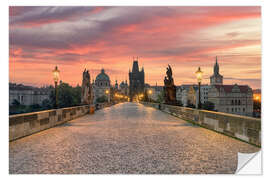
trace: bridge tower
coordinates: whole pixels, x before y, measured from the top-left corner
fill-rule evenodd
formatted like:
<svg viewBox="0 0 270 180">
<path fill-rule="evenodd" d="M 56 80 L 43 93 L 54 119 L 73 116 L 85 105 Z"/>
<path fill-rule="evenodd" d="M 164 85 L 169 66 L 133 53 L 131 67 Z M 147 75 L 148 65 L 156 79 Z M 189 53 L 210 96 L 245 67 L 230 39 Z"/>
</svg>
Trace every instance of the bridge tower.
<svg viewBox="0 0 270 180">
<path fill-rule="evenodd" d="M 140 71 L 139 69 L 138 60 L 138 56 L 137 59 L 134 59 L 133 57 L 133 62 L 132 71 L 129 70 L 129 85 L 130 83 L 129 89 L 130 87 L 129 92 L 130 99 L 132 102 L 136 95 L 143 93 L 144 93 L 145 79 L 144 72 L 144 68 L 142 67 Z"/>
</svg>

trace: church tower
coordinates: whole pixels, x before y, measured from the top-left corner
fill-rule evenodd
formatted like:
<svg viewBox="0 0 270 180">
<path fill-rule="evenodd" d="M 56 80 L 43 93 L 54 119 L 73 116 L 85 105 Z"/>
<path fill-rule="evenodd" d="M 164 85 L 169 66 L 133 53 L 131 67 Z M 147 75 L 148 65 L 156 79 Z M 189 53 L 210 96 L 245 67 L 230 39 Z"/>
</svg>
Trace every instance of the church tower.
<svg viewBox="0 0 270 180">
<path fill-rule="evenodd" d="M 217 56 L 216 58 L 216 62 L 214 66 L 214 73 L 210 78 L 210 84 L 213 85 L 222 85 L 223 83 L 223 76 L 219 74 L 219 65 L 217 60 Z"/>
<path fill-rule="evenodd" d="M 116 79 L 115 84 L 115 89 L 118 90 L 118 84 Z"/>
</svg>

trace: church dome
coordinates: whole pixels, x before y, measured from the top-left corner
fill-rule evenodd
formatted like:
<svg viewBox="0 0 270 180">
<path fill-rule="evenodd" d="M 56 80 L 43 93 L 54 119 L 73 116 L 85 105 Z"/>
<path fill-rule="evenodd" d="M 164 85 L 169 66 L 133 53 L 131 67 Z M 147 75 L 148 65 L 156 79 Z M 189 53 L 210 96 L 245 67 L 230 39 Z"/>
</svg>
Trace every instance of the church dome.
<svg viewBox="0 0 270 180">
<path fill-rule="evenodd" d="M 124 86 L 125 84 L 123 80 L 120 84 L 120 86 Z"/>
<path fill-rule="evenodd" d="M 106 74 L 104 69 L 102 69 L 100 74 L 97 75 L 96 80 L 97 81 L 110 81 L 110 79 L 108 75 Z"/>
</svg>

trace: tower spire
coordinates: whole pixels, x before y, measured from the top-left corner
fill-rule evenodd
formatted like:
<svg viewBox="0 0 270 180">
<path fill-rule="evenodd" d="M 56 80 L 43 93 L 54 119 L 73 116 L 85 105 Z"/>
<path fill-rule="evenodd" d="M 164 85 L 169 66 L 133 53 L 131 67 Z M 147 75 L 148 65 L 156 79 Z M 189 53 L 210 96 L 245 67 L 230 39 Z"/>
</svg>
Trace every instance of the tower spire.
<svg viewBox="0 0 270 180">
<path fill-rule="evenodd" d="M 222 85 L 223 83 L 223 76 L 219 74 L 219 66 L 217 56 L 216 57 L 216 62 L 215 62 L 213 70 L 214 70 L 214 74 L 210 77 L 210 84 L 213 85 Z"/>
<path fill-rule="evenodd" d="M 216 62 L 214 66 L 214 74 L 219 74 L 219 66 L 217 60 L 217 55 L 216 57 Z"/>
</svg>

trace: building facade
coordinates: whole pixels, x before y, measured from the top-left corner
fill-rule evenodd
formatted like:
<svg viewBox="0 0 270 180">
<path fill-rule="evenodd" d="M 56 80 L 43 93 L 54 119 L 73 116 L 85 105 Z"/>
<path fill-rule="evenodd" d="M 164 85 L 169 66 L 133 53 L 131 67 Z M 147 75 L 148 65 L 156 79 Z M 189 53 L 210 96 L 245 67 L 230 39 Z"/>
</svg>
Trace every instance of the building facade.
<svg viewBox="0 0 270 180">
<path fill-rule="evenodd" d="M 247 85 L 236 85 L 238 84 L 230 85 L 223 85 L 223 76 L 219 74 L 219 66 L 216 57 L 216 62 L 214 66 L 214 73 L 210 78 L 211 85 L 208 91 L 208 101 L 214 103 L 216 111 L 229 113 L 248 116 L 252 116 L 253 112 L 253 92 L 251 88 Z"/>
<path fill-rule="evenodd" d="M 188 107 L 188 97 L 190 86 L 194 86 L 192 85 L 181 85 L 178 89 L 177 97 L 178 99 L 176 100 L 181 101 L 182 105 L 186 107 L 187 105 Z"/>
<path fill-rule="evenodd" d="M 199 94 L 198 91 L 198 85 L 196 84 L 184 84 L 182 85 L 177 87 L 177 91 L 176 95 L 177 101 L 180 101 L 184 107 L 188 106 L 188 104 L 191 104 L 197 107 L 198 105 Z M 208 91 L 210 87 L 208 84 L 205 84 L 201 85 L 201 103 L 203 104 L 208 101 Z"/>
<path fill-rule="evenodd" d="M 93 82 L 94 99 L 94 103 L 98 102 L 96 100 L 101 97 L 104 96 L 109 100 L 110 98 L 110 94 L 111 84 L 109 76 L 106 74 L 104 69 L 102 68 L 100 73 L 96 76 L 95 82 Z"/>
<path fill-rule="evenodd" d="M 163 86 L 157 86 L 157 83 L 155 86 L 151 86 L 147 88 L 146 89 L 148 93 L 150 89 L 151 90 L 151 94 L 148 95 L 148 96 L 151 100 L 158 101 L 162 99 L 163 95 Z"/>
<path fill-rule="evenodd" d="M 130 99 L 131 101 L 139 94 L 144 93 L 145 79 L 144 73 L 144 69 L 143 66 L 141 70 L 139 70 L 138 60 L 134 60 L 136 61 L 133 61 L 133 65 L 131 73 L 129 70 L 129 85 L 130 83 L 129 92 Z"/>
<path fill-rule="evenodd" d="M 50 93 L 53 89 L 54 88 L 45 87 L 41 88 L 29 86 L 27 86 L 20 84 L 13 83 L 9 83 L 9 105 L 12 105 L 15 100 L 21 104 L 21 105 L 25 105 L 27 106 L 37 104 L 42 105 L 42 102 L 47 99 L 48 101 L 50 97 Z"/>
<path fill-rule="evenodd" d="M 179 87 L 178 85 L 176 88 L 176 99 L 177 101 L 181 101 L 182 103 L 182 91 L 181 86 Z"/>
<path fill-rule="evenodd" d="M 121 94 L 123 94 L 127 96 L 129 95 L 129 89 L 128 84 L 126 79 L 125 83 L 124 81 L 121 82 L 119 86 L 119 91 L 120 89 Z"/>
<path fill-rule="evenodd" d="M 253 94 L 252 90 L 249 86 L 245 85 L 239 85 L 235 84 L 235 85 L 213 85 L 209 91 L 209 98 L 208 96 L 209 101 L 214 103 L 215 107 L 215 111 L 216 110 L 220 112 L 223 112 L 241 115 L 252 116 L 253 112 Z"/>
<path fill-rule="evenodd" d="M 190 86 L 188 93 L 188 102 L 193 105 L 197 108 L 198 108 L 199 100 L 199 96 L 198 85 L 192 85 L 194 86 Z M 201 90 L 201 94 L 200 99 L 201 104 L 203 104 L 207 102 L 208 100 L 208 93 L 211 86 L 210 86 L 206 84 L 207 85 L 202 85 L 200 86 Z"/>
<path fill-rule="evenodd" d="M 188 91 L 188 103 L 186 104 L 196 106 L 198 100 L 197 99 L 198 86 L 190 86 L 189 90 Z"/>
</svg>

